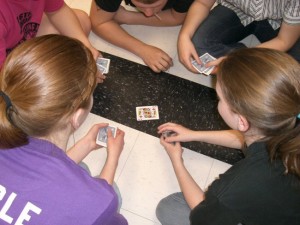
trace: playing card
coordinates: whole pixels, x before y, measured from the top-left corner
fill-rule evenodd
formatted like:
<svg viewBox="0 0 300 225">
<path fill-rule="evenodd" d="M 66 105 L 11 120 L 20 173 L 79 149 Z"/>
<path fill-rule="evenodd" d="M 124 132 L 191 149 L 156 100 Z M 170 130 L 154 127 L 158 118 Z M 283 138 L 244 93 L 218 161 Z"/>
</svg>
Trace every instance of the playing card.
<svg viewBox="0 0 300 225">
<path fill-rule="evenodd" d="M 96 63 L 98 68 L 102 74 L 105 74 L 109 72 L 110 60 L 111 59 L 103 58 L 99 57 L 98 59 L 97 57 Z"/>
<path fill-rule="evenodd" d="M 139 121 L 148 120 L 154 120 L 159 119 L 159 117 L 158 106 L 139 106 L 141 107 L 136 107 L 137 120 Z"/>
<path fill-rule="evenodd" d="M 161 135 L 165 138 L 173 136 L 176 136 L 178 134 L 176 132 L 169 130 L 167 130 L 163 132 L 162 133 Z M 175 142 L 171 142 L 173 143 L 174 146 L 175 144 Z"/>
<path fill-rule="evenodd" d="M 114 138 L 116 135 L 117 127 L 112 126 L 108 126 L 106 127 L 100 128 L 97 136 L 96 143 L 102 146 L 107 147 L 107 133 L 108 129 L 110 129 L 113 135 Z"/>
<path fill-rule="evenodd" d="M 214 60 L 217 58 L 215 58 L 209 54 L 207 53 L 203 54 L 203 55 L 199 57 L 202 63 L 203 64 L 198 64 L 196 60 L 194 60 L 191 62 L 194 68 L 201 73 L 205 74 L 206 75 L 211 75 L 209 74 L 213 71 L 214 67 L 214 66 L 206 68 L 205 65 L 209 62 Z"/>
<path fill-rule="evenodd" d="M 103 74 L 105 73 L 105 68 L 103 66 L 96 64 L 99 71 Z"/>
<path fill-rule="evenodd" d="M 172 136 L 176 136 L 178 134 L 176 132 L 169 130 L 165 130 L 167 131 L 162 132 L 162 135 L 164 138 Z"/>
</svg>

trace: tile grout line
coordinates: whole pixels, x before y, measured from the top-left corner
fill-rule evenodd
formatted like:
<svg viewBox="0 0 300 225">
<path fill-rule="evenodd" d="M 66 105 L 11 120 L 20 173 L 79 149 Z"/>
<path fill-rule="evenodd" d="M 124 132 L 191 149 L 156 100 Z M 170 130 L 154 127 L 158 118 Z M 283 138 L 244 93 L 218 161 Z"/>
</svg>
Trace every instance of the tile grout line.
<svg viewBox="0 0 300 225">
<path fill-rule="evenodd" d="M 138 134 L 134 142 L 134 144 L 133 144 L 129 154 L 128 153 L 128 157 L 127 157 L 123 166 L 121 170 L 120 171 L 118 178 L 115 179 L 116 183 L 118 181 L 122 174 L 126 165 L 127 165 L 127 163 L 132 154 L 134 148 L 139 137 L 142 132 L 140 131 L 138 131 Z M 133 129 L 132 127 L 131 129 Z"/>
</svg>

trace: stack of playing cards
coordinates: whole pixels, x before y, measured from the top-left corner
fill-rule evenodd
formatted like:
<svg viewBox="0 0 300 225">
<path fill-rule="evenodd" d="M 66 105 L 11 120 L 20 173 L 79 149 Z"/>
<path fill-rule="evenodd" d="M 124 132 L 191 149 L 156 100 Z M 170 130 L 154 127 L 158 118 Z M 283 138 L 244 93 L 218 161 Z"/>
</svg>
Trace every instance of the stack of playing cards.
<svg viewBox="0 0 300 225">
<path fill-rule="evenodd" d="M 98 70 L 103 74 L 107 74 L 109 72 L 110 60 L 111 59 L 103 58 L 99 58 L 101 57 L 97 58 L 96 63 Z"/>
<path fill-rule="evenodd" d="M 205 67 L 206 64 L 211 61 L 216 60 L 216 58 L 215 58 L 209 54 L 207 53 L 203 54 L 203 55 L 199 57 L 202 63 L 203 64 L 198 64 L 196 60 L 194 60 L 191 62 L 194 68 L 201 73 L 206 75 L 210 75 L 211 71 L 212 72 L 214 68 L 214 66 L 210 67 Z"/>
<path fill-rule="evenodd" d="M 117 137 L 116 136 L 117 127 L 111 126 L 106 126 L 108 127 L 104 127 L 100 129 L 97 136 L 96 143 L 102 146 L 107 147 L 107 133 L 108 129 L 110 129 L 112 133 L 113 137 Z"/>
<path fill-rule="evenodd" d="M 165 130 L 167 131 L 162 132 L 162 136 L 165 138 L 173 136 L 176 136 L 178 134 L 176 132 L 169 130 Z"/>
<path fill-rule="evenodd" d="M 158 106 L 154 105 L 156 106 L 144 106 L 136 107 L 137 120 L 139 121 L 148 120 L 154 120 L 159 119 Z"/>
</svg>

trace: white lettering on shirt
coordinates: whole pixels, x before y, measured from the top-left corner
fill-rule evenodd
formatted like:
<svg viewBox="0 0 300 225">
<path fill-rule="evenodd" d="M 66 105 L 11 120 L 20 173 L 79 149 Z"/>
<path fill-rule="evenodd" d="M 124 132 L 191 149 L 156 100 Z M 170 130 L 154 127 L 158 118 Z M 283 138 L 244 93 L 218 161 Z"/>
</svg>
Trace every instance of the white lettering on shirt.
<svg viewBox="0 0 300 225">
<path fill-rule="evenodd" d="M 30 211 L 32 211 L 37 214 L 40 214 L 41 211 L 42 210 L 30 202 L 27 202 L 27 203 L 20 215 L 15 224 L 16 225 L 23 225 L 23 222 L 24 220 L 29 221 L 31 217 L 28 213 Z"/>
<path fill-rule="evenodd" d="M 15 225 L 23 225 L 23 221 L 28 221 L 32 218 L 31 217 L 29 214 L 30 210 L 31 211 L 37 214 L 40 214 L 42 210 L 41 209 L 30 202 L 27 202 L 20 215 L 15 223 Z M 13 220 L 13 218 L 7 214 L 8 211 L 12 205 L 17 195 L 16 193 L 12 192 L 9 196 L 8 198 L 1 209 L 0 210 L 0 219 L 8 223 L 8 224 L 12 224 Z M 0 185 L 0 201 L 2 201 L 7 192 L 6 193 L 6 189 L 4 186 Z"/>
</svg>

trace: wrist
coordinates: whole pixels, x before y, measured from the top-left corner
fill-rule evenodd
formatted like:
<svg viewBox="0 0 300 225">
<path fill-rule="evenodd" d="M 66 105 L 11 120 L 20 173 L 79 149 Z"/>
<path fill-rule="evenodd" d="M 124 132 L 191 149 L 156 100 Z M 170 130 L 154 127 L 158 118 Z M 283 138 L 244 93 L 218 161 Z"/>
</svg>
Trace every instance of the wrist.
<svg viewBox="0 0 300 225">
<path fill-rule="evenodd" d="M 108 154 L 106 161 L 106 165 L 110 166 L 112 168 L 117 168 L 118 164 L 119 158 L 110 156 Z"/>
<path fill-rule="evenodd" d="M 147 51 L 144 50 L 148 47 L 148 45 L 138 40 L 136 41 L 138 41 L 135 46 L 137 46 L 133 49 L 133 53 L 138 56 L 138 57 L 143 58 L 143 54 Z"/>
<path fill-rule="evenodd" d="M 175 157 L 171 158 L 171 161 L 174 168 L 176 168 L 184 166 L 184 161 L 182 157 Z"/>
</svg>

